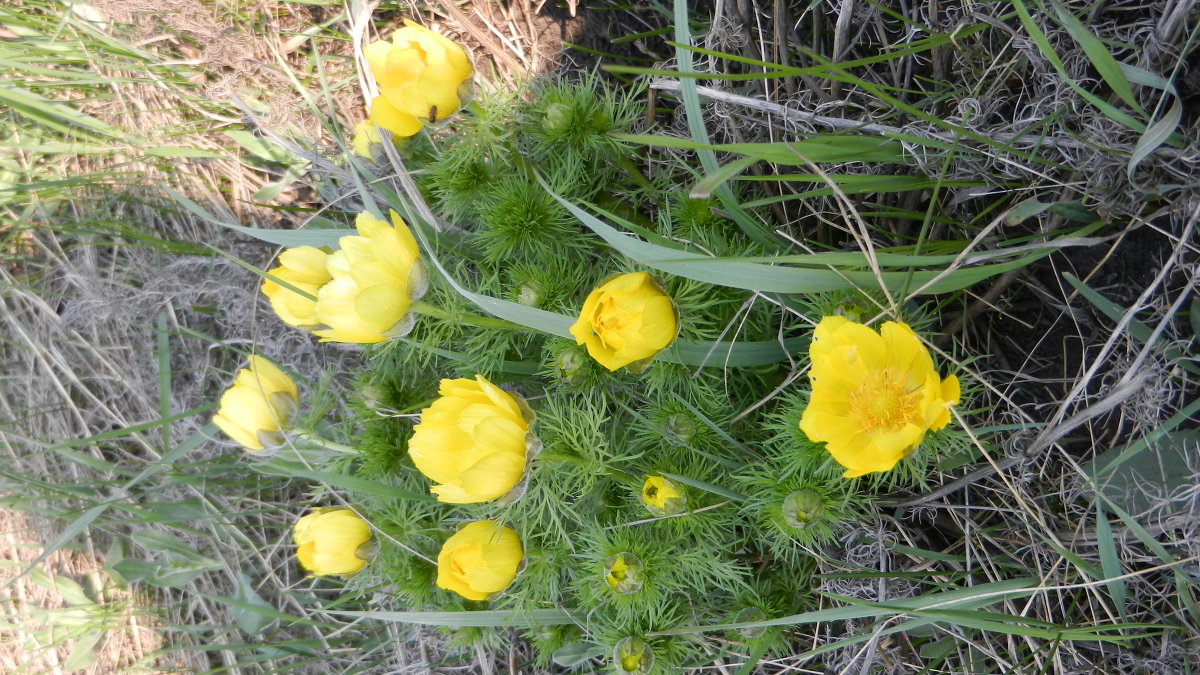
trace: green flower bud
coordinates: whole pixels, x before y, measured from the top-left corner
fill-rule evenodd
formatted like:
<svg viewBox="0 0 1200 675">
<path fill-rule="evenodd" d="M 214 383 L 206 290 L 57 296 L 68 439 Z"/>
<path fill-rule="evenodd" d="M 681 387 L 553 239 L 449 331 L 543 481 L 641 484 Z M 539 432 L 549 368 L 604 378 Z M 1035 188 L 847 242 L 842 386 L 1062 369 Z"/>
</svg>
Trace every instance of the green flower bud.
<svg viewBox="0 0 1200 675">
<path fill-rule="evenodd" d="M 781 514 L 787 525 L 798 531 L 809 528 L 821 518 L 825 509 L 824 499 L 816 491 L 809 489 L 802 489 L 791 493 L 784 499 L 781 505 Z"/>
<path fill-rule="evenodd" d="M 526 280 L 519 285 L 517 291 L 517 303 L 532 307 L 539 307 L 542 300 L 545 294 L 545 286 L 536 280 Z"/>
<path fill-rule="evenodd" d="M 630 636 L 619 641 L 614 649 L 613 658 L 614 669 L 618 675 L 646 675 L 653 667 L 655 658 L 652 648 L 639 636 Z"/>
<path fill-rule="evenodd" d="M 566 384 L 575 384 L 582 380 L 586 372 L 588 359 L 579 349 L 568 349 L 560 354 L 555 362 L 555 371 L 560 379 Z"/>
<path fill-rule="evenodd" d="M 567 105 L 560 103 L 553 103 L 547 106 L 543 122 L 543 127 L 546 131 L 553 132 L 560 132 L 565 130 L 569 124 L 570 109 Z"/>
<path fill-rule="evenodd" d="M 668 444 L 678 447 L 686 447 L 696 434 L 696 423 L 691 414 L 684 412 L 677 412 L 666 416 L 662 421 L 661 430 L 663 436 Z"/>
<path fill-rule="evenodd" d="M 869 315 L 867 314 L 868 308 L 852 299 L 849 299 L 842 302 L 834 309 L 833 314 L 844 317 L 852 321 L 859 323 L 864 322 Z"/>
<path fill-rule="evenodd" d="M 734 623 L 746 623 L 766 621 L 768 617 L 765 612 L 757 606 L 748 606 L 739 611 L 734 619 Z M 768 627 L 762 626 L 738 628 L 737 633 L 742 637 L 746 639 L 754 639 L 760 637 L 766 633 Z"/>
</svg>

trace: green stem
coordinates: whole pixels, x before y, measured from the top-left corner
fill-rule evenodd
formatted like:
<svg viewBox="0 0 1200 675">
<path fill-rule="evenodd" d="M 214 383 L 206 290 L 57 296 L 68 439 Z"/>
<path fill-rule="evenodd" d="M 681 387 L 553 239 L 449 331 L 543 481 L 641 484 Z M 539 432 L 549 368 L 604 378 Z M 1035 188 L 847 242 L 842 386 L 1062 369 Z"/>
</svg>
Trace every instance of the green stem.
<svg viewBox="0 0 1200 675">
<path fill-rule="evenodd" d="M 629 157 L 623 154 L 618 154 L 617 159 L 618 163 L 640 187 L 645 188 L 651 187 L 651 183 L 642 173 L 635 164 L 631 161 Z"/>
<path fill-rule="evenodd" d="M 292 432 L 297 439 L 301 439 L 319 447 L 344 454 L 358 454 L 359 451 L 352 447 L 329 440 L 322 437 L 309 430 L 303 429 L 294 429 Z"/>
<path fill-rule="evenodd" d="M 491 328 L 505 330 L 522 330 L 526 327 L 509 321 L 492 317 L 486 317 L 457 311 L 453 312 L 423 301 L 416 301 L 410 306 L 410 310 L 418 314 L 465 324 L 486 328 Z"/>
</svg>

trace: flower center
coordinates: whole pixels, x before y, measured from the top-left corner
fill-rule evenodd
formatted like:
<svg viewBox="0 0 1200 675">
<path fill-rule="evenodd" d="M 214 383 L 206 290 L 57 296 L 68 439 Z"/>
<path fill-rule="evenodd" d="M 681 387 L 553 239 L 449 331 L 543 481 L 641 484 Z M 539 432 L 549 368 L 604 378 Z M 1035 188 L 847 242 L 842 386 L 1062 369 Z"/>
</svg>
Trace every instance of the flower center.
<svg viewBox="0 0 1200 675">
<path fill-rule="evenodd" d="M 903 381 L 885 370 L 874 374 L 850 393 L 848 398 L 850 410 L 859 421 L 863 429 L 868 431 L 878 428 L 894 429 L 902 426 L 916 416 L 919 390 L 910 392 L 905 390 Z"/>
</svg>

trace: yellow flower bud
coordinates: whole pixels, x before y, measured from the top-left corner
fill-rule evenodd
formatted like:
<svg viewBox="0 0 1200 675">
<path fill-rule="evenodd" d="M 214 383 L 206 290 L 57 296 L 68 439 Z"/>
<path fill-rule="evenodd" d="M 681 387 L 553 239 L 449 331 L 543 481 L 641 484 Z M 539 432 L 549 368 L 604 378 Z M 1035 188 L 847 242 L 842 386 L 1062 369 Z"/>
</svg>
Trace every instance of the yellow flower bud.
<svg viewBox="0 0 1200 675">
<path fill-rule="evenodd" d="M 655 658 L 652 648 L 641 637 L 635 636 L 630 636 L 619 641 L 614 648 L 613 661 L 615 672 L 619 675 L 645 675 L 650 672 L 653 667 Z"/>
<path fill-rule="evenodd" d="M 287 324 L 298 327 L 309 327 L 321 324 L 316 315 L 316 296 L 320 288 L 331 280 L 326 265 L 329 254 L 322 250 L 311 246 L 303 246 L 288 249 L 279 255 L 279 266 L 268 271 L 270 276 L 285 282 L 311 296 L 307 297 L 270 279 L 264 279 L 262 288 L 276 314 Z"/>
<path fill-rule="evenodd" d="M 644 573 L 641 561 L 636 555 L 628 552 L 621 552 L 609 558 L 606 562 L 604 570 L 604 578 L 609 587 L 618 594 L 627 595 L 636 592 L 641 589 L 644 583 Z"/>
<path fill-rule="evenodd" d="M 400 137 L 412 136 L 426 123 L 448 118 L 462 106 L 462 100 L 467 94 L 473 67 L 463 48 L 445 37 L 406 19 L 405 26 L 394 33 L 391 42 L 377 41 L 365 47 L 364 53 L 381 93 L 372 103 L 370 121 Z"/>
<path fill-rule="evenodd" d="M 844 477 L 849 478 L 890 470 L 898 461 L 914 452 L 927 431 L 937 431 L 950 421 L 950 406 L 958 404 L 959 384 L 955 376 L 940 378 L 927 348 L 906 324 L 885 321 L 879 332 L 841 316 L 826 316 L 816 327 L 810 348 L 812 393 L 799 424 L 801 430 L 814 442 L 824 442 L 829 453 L 846 469 Z"/>
<path fill-rule="evenodd" d="M 651 358 L 674 340 L 679 328 L 673 302 L 646 273 L 628 273 L 611 278 L 592 291 L 586 299 L 579 317 L 569 330 L 579 344 L 585 345 L 590 355 L 602 365 L 612 371 L 633 363 Z"/>
<path fill-rule="evenodd" d="M 374 123 L 369 120 L 365 120 L 357 124 L 354 128 L 352 142 L 352 150 L 359 156 L 370 159 L 371 155 L 370 146 L 381 142 L 381 137 Z"/>
<path fill-rule="evenodd" d="M 443 379 L 440 384 L 440 398 L 423 411 L 408 445 L 409 454 L 419 472 L 438 483 L 430 489 L 443 503 L 476 503 L 490 501 L 506 495 L 520 482 L 525 470 L 528 449 L 535 441 L 529 433 L 532 415 L 522 401 L 477 375 L 475 379 Z"/>
<path fill-rule="evenodd" d="M 372 536 L 366 522 L 351 510 L 343 507 L 329 507 L 315 510 L 299 519 L 294 526 L 293 540 L 297 547 L 297 557 L 302 567 L 307 571 L 318 576 L 354 574 L 367 563 L 359 552 Z"/>
<path fill-rule="evenodd" d="M 294 382 L 277 367 L 265 358 L 253 355 L 249 359 L 248 367 L 239 371 L 233 384 L 221 397 L 218 410 L 212 422 L 229 437 L 250 451 L 259 451 L 281 445 L 284 440 L 282 431 L 290 428 L 293 416 L 298 406 L 298 391 Z"/>
<path fill-rule="evenodd" d="M 514 579 L 524 555 L 522 544 L 516 532 L 510 528 L 501 526 L 490 520 L 468 523 L 445 542 L 438 556 L 437 587 L 455 592 L 468 600 L 484 600 L 508 587 Z"/>
<path fill-rule="evenodd" d="M 359 214 L 356 224 L 359 235 L 342 237 L 339 241 L 339 250 L 328 255 L 326 266 L 332 279 L 318 290 L 315 310 L 316 318 L 328 328 L 313 331 L 324 341 L 359 343 L 375 343 L 403 333 L 408 326 L 403 322 L 413 301 L 421 296 L 425 289 L 425 278 L 416 241 L 403 220 L 393 211 L 391 215 L 392 226 L 365 212 Z"/>
<path fill-rule="evenodd" d="M 687 498 L 683 488 L 676 482 L 663 476 L 657 475 L 646 475 L 641 495 L 644 506 L 655 516 L 672 516 L 683 512 L 686 508 Z"/>
</svg>

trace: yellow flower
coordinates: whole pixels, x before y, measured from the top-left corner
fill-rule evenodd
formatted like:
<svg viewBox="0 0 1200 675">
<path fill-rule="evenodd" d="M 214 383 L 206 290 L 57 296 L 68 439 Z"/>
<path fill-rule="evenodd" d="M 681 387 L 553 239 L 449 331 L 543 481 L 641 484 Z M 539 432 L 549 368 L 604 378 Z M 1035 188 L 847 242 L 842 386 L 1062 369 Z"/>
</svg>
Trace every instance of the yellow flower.
<svg viewBox="0 0 1200 675">
<path fill-rule="evenodd" d="M 297 558 L 304 569 L 318 576 L 354 574 L 365 565 L 365 560 L 358 555 L 361 546 L 370 539 L 371 533 L 367 523 L 350 509 L 339 507 L 329 507 L 315 510 L 299 519 L 294 526 L 293 540 L 297 547 Z"/>
<path fill-rule="evenodd" d="M 672 480 L 660 475 L 646 475 L 641 494 L 643 504 L 655 516 L 669 516 L 681 513 L 686 509 L 687 501 L 686 494 L 681 486 Z"/>
<path fill-rule="evenodd" d="M 516 575 L 524 554 L 522 544 L 516 532 L 510 528 L 497 525 L 493 520 L 469 522 L 445 542 L 438 556 L 437 587 L 455 592 L 469 600 L 483 600 L 509 586 Z"/>
<path fill-rule="evenodd" d="M 394 227 L 363 211 L 356 219 L 358 236 L 344 236 L 339 241 L 339 250 L 328 255 L 326 266 L 332 279 L 318 290 L 315 311 L 317 320 L 328 328 L 313 331 L 324 341 L 359 343 L 380 342 L 402 332 L 405 327 L 402 323 L 413 301 L 423 293 L 425 282 L 416 241 L 403 220 L 392 210 L 391 217 Z"/>
<path fill-rule="evenodd" d="M 298 391 L 294 382 L 276 366 L 264 358 L 252 354 L 249 358 L 248 367 L 239 371 L 233 384 L 222 396 L 213 423 L 232 439 L 250 451 L 260 451 L 280 445 L 284 442 L 283 431 L 290 428 L 292 418 L 298 406 Z"/>
<path fill-rule="evenodd" d="M 320 288 L 331 279 L 325 265 L 329 255 L 323 250 L 310 246 L 286 249 L 279 257 L 280 266 L 269 270 L 268 274 L 307 293 L 315 298 Z M 265 279 L 261 291 L 267 296 L 274 311 L 287 324 L 299 327 L 317 326 L 320 322 L 316 316 L 316 300 L 304 296 L 269 279 Z"/>
<path fill-rule="evenodd" d="M 530 423 L 524 403 L 478 375 L 474 379 L 443 379 L 440 384 L 441 397 L 423 411 L 408 445 L 409 454 L 420 473 L 441 484 L 431 487 L 431 492 L 438 495 L 439 501 L 451 503 L 480 503 L 503 497 L 519 483 L 524 473 L 529 443 L 535 442 L 529 434 Z"/>
<path fill-rule="evenodd" d="M 823 317 L 816 328 L 810 349 L 812 394 L 800 422 L 800 428 L 813 442 L 823 442 L 834 459 L 846 469 L 844 476 L 848 478 L 889 470 L 901 459 L 911 454 L 922 441 L 926 432 L 942 429 L 950 420 L 949 407 L 958 403 L 959 385 L 956 376 L 940 377 L 928 351 L 907 325 L 886 321 L 878 332 L 840 316 Z"/>
<path fill-rule="evenodd" d="M 400 137 L 412 136 L 426 123 L 448 118 L 461 106 L 473 72 L 471 63 L 462 47 L 443 36 L 407 20 L 405 26 L 394 33 L 391 42 L 379 41 L 370 44 L 363 50 L 381 94 L 372 101 L 370 121 Z"/>
<path fill-rule="evenodd" d="M 352 142 L 352 150 L 358 155 L 370 159 L 371 157 L 370 146 L 381 142 L 381 137 L 375 125 L 369 119 L 358 123 L 354 128 Z"/>
<path fill-rule="evenodd" d="M 678 331 L 678 326 L 673 302 L 657 285 L 648 274 L 639 272 L 619 275 L 604 282 L 587 296 L 578 320 L 569 328 L 578 343 L 585 345 L 590 355 L 602 365 L 612 371 L 635 362 L 651 358 L 673 341 Z"/>
</svg>

